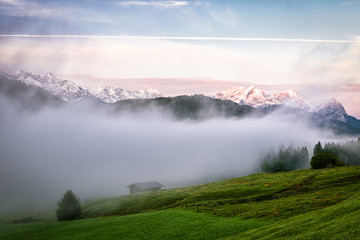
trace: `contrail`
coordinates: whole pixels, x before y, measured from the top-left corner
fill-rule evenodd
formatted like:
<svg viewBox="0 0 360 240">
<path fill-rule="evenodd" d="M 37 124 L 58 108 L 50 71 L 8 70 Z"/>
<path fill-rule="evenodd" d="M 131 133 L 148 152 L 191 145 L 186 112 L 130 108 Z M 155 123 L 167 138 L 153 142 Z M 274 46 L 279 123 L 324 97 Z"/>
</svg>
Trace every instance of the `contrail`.
<svg viewBox="0 0 360 240">
<path fill-rule="evenodd" d="M 286 42 L 306 42 L 329 43 L 360 43 L 360 40 L 337 40 L 315 39 L 291 39 L 285 38 L 248 38 L 226 37 L 193 37 L 171 36 L 140 36 L 118 35 L 17 35 L 1 34 L 0 37 L 23 38 L 73 38 L 96 39 L 139 39 L 174 40 L 178 40 L 211 41 L 263 41 Z"/>
</svg>

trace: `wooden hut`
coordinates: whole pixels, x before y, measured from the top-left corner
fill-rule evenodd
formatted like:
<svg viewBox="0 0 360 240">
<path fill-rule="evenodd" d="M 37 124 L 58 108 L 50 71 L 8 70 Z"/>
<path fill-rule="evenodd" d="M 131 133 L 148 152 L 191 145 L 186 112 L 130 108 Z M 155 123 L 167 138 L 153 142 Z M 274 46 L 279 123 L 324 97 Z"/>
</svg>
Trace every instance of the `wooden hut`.
<svg viewBox="0 0 360 240">
<path fill-rule="evenodd" d="M 135 183 L 128 186 L 126 187 L 130 189 L 130 194 L 147 191 L 161 190 L 162 187 L 164 187 L 163 185 L 156 181 L 150 181 L 152 182 L 147 182 Z"/>
</svg>

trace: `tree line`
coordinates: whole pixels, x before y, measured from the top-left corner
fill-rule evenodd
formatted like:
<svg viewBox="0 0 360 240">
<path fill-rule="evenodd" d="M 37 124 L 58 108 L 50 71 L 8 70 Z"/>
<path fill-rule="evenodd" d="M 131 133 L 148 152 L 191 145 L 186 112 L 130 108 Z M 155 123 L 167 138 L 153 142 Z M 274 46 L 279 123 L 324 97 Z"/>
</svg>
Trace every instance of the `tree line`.
<svg viewBox="0 0 360 240">
<path fill-rule="evenodd" d="M 353 166 L 360 165 L 360 138 L 358 138 L 356 142 L 355 140 L 348 141 L 342 144 L 338 143 L 326 143 L 323 148 L 320 141 L 315 145 L 313 152 L 314 154 L 311 161 L 312 168 L 321 168 L 335 166 L 342 166 L 346 165 L 349 166 Z"/>
<path fill-rule="evenodd" d="M 353 140 L 342 143 L 325 143 L 324 148 L 320 141 L 314 146 L 313 155 L 309 162 L 309 153 L 306 146 L 295 148 L 293 145 L 286 148 L 283 146 L 277 151 L 271 150 L 261 158 L 261 162 L 260 167 L 263 172 L 280 172 L 291 171 L 310 167 L 314 169 L 326 168 L 338 166 L 353 166 L 360 165 L 360 136 L 357 140 Z"/>
<path fill-rule="evenodd" d="M 261 163 L 261 170 L 265 172 L 280 172 L 291 171 L 310 167 L 309 166 L 309 154 L 306 146 L 300 148 L 300 147 L 296 148 L 292 145 L 286 148 L 283 146 L 277 151 L 271 150 L 262 158 Z"/>
</svg>

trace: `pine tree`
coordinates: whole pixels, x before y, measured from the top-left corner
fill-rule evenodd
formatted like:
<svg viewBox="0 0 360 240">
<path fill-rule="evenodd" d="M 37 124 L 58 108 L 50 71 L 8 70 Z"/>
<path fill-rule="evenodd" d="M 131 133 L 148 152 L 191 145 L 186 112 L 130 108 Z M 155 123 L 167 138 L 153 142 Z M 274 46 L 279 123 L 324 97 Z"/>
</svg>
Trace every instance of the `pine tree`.
<svg viewBox="0 0 360 240">
<path fill-rule="evenodd" d="M 80 217 L 82 212 L 80 200 L 78 196 L 74 194 L 71 190 L 68 190 L 63 196 L 57 203 L 58 207 L 56 211 L 56 214 L 59 222 L 60 221 L 73 220 Z"/>
<path fill-rule="evenodd" d="M 324 150 L 320 142 L 320 140 L 315 146 L 313 151 L 313 155 L 315 155 L 319 153 L 322 153 Z"/>
<path fill-rule="evenodd" d="M 310 163 L 309 162 L 309 155 L 308 150 L 306 146 L 305 146 L 300 149 L 301 159 L 301 167 L 309 167 Z"/>
<path fill-rule="evenodd" d="M 310 163 L 313 170 L 314 169 L 318 169 L 336 166 L 345 166 L 345 163 L 338 158 L 333 154 L 331 153 L 325 152 L 323 153 L 319 153 L 313 156 Z"/>
</svg>

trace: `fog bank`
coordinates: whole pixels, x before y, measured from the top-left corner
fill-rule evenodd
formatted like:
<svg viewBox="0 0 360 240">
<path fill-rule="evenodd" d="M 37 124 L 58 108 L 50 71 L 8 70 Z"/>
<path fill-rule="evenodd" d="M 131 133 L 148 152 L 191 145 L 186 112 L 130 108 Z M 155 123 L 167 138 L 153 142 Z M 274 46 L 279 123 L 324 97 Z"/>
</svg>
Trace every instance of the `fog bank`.
<svg viewBox="0 0 360 240">
<path fill-rule="evenodd" d="M 193 121 L 174 121 L 162 114 L 151 111 L 147 114 L 138 115 L 129 113 L 115 116 L 108 116 L 94 105 L 85 104 L 67 105 L 56 108 L 45 108 L 37 112 L 19 112 L 7 98 L 0 98 L 0 162 L 1 166 L 0 171 L 0 213 L 24 207 L 55 206 L 57 201 L 67 189 L 72 189 L 83 200 L 104 196 L 114 196 L 128 193 L 126 186 L 136 182 L 149 181 L 159 181 L 168 188 L 211 181 L 228 177 L 241 176 L 259 171 L 258 162 L 259 154 L 271 148 L 277 148 L 282 144 L 288 145 L 292 143 L 296 146 L 308 146 L 310 152 L 317 141 L 332 141 L 333 137 L 327 133 L 308 128 L 303 122 L 275 114 L 260 118 L 228 119 L 221 118 L 197 122 Z"/>
</svg>

